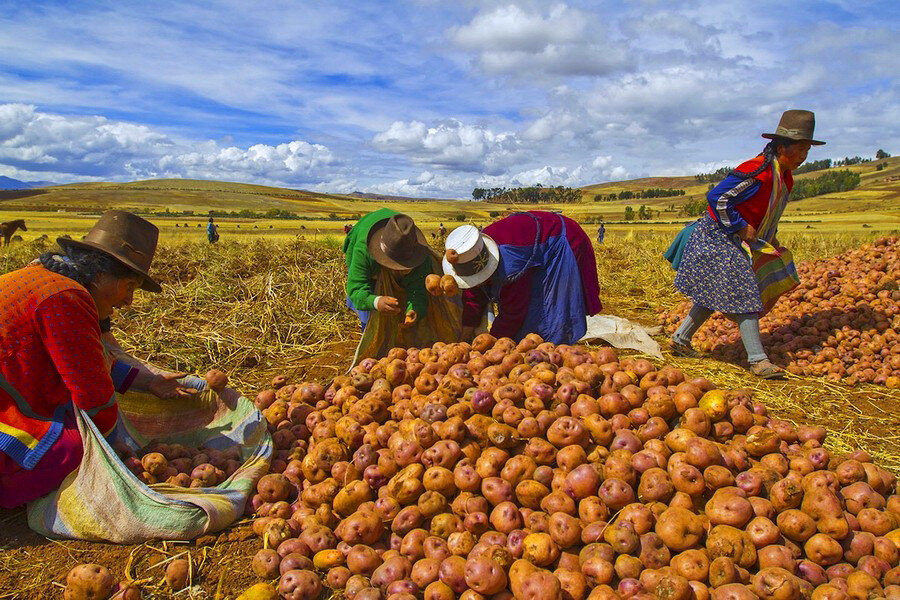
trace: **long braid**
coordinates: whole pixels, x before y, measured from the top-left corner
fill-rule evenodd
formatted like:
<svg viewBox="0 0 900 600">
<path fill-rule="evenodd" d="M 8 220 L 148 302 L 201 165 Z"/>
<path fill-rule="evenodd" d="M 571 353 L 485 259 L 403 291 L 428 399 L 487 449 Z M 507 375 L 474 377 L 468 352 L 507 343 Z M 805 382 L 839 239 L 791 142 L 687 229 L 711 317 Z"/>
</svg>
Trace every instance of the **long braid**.
<svg viewBox="0 0 900 600">
<path fill-rule="evenodd" d="M 784 144 L 773 139 L 765 147 L 762 153 L 764 157 L 762 164 L 758 168 L 751 172 L 747 173 L 742 173 L 735 169 L 728 175 L 733 175 L 741 179 L 748 179 L 753 178 L 760 174 L 769 168 L 777 153 L 777 147 Z"/>
<path fill-rule="evenodd" d="M 137 274 L 115 259 L 101 251 L 83 248 L 66 247 L 64 253 L 52 252 L 46 252 L 39 257 L 40 264 L 51 271 L 69 278 L 88 288 L 100 273 L 105 273 L 117 278 L 137 277 Z"/>
<path fill-rule="evenodd" d="M 50 271 L 69 278 L 75 281 L 84 287 L 88 288 L 93 278 L 78 268 L 74 262 L 62 260 L 60 257 L 65 255 L 55 252 L 45 252 L 39 258 L 40 264 Z"/>
</svg>

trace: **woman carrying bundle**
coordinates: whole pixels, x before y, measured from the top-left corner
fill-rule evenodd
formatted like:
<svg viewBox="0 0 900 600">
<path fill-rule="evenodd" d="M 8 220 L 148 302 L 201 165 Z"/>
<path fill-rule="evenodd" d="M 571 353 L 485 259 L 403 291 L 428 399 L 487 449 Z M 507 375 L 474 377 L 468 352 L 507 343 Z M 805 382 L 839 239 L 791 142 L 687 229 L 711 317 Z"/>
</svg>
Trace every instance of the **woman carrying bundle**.
<svg viewBox="0 0 900 600">
<path fill-rule="evenodd" d="M 780 247 L 777 237 L 778 224 L 793 184 L 792 171 L 803 163 L 811 146 L 825 144 L 813 139 L 815 121 L 813 112 L 803 110 L 788 110 L 782 116 L 776 132 L 761 135 L 771 140 L 760 155 L 741 164 L 707 194 L 708 213 L 693 225 L 689 236 L 680 236 L 666 254 L 677 270 L 675 287 L 693 300 L 693 305 L 673 336 L 671 346 L 674 354 L 694 357 L 698 355 L 691 345 L 691 339 L 703 323 L 717 310 L 738 324 L 752 373 L 766 379 L 781 378 L 784 372 L 769 361 L 760 338 L 759 319 L 779 295 L 795 286 L 798 280 L 788 252 Z M 684 248 L 676 248 L 681 240 Z"/>
</svg>

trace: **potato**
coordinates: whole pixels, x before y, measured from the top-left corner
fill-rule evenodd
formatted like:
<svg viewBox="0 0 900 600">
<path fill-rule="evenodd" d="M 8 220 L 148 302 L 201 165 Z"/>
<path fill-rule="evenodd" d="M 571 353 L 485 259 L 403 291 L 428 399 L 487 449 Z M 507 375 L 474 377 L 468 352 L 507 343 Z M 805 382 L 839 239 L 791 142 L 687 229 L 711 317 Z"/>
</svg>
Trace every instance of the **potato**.
<svg viewBox="0 0 900 600">
<path fill-rule="evenodd" d="M 489 595 L 498 593 L 506 587 L 507 583 L 507 578 L 506 574 L 500 566 L 495 562 L 487 558 L 471 558 L 465 563 L 464 574 L 466 584 L 473 590 L 481 594 Z"/>
<path fill-rule="evenodd" d="M 79 564 L 68 572 L 66 579 L 66 585 L 64 593 L 65 600 L 91 600 L 108 598 L 116 582 L 114 578 L 104 566 L 96 564 Z"/>
<path fill-rule="evenodd" d="M 687 550 L 696 546 L 702 538 L 704 529 L 701 521 L 697 515 L 683 508 L 668 508 L 659 516 L 655 528 L 655 532 L 663 542 L 670 550 L 679 551 Z"/>
<path fill-rule="evenodd" d="M 271 584 L 265 583 L 258 583 L 251 586 L 239 595 L 236 600 L 279 600 L 279 595 L 277 591 Z"/>
<path fill-rule="evenodd" d="M 211 369 L 205 375 L 205 379 L 210 389 L 211 389 L 217 394 L 221 394 L 224 390 L 228 383 L 228 378 L 226 372 L 216 369 Z"/>
<path fill-rule="evenodd" d="M 284 600 L 317 600 L 322 592 L 322 585 L 318 576 L 313 571 L 296 569 L 288 571 L 282 575 L 279 581 L 278 590 Z"/>
<path fill-rule="evenodd" d="M 274 549 L 261 549 L 255 555 L 251 563 L 251 569 L 257 576 L 267 579 L 271 579 L 279 575 L 279 568 L 282 558 Z"/>
<path fill-rule="evenodd" d="M 768 567 L 761 570 L 751 578 L 750 589 L 762 600 L 799 600 L 801 596 L 799 579 L 782 568 L 774 567 Z"/>
<path fill-rule="evenodd" d="M 168 587 L 173 591 L 179 591 L 190 585 L 191 581 L 191 566 L 188 559 L 179 558 L 171 561 L 167 566 L 165 570 L 165 580 Z"/>
<path fill-rule="evenodd" d="M 442 295 L 443 291 L 441 285 L 442 279 L 440 275 L 434 274 L 428 274 L 425 279 L 425 287 L 429 294 L 436 296 Z"/>
</svg>

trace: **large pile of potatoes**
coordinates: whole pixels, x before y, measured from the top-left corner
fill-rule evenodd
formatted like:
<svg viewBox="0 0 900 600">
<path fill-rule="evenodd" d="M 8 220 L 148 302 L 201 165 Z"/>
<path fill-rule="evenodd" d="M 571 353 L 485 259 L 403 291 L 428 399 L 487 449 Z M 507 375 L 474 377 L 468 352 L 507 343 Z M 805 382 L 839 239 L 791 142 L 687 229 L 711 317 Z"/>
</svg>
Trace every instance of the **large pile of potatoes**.
<svg viewBox="0 0 900 600">
<path fill-rule="evenodd" d="M 861 451 L 839 458 L 823 447 L 825 430 L 774 419 L 743 390 L 719 390 L 703 378 L 688 379 L 673 366 L 656 367 L 646 360 L 618 359 L 613 350 L 549 344 L 532 334 L 519 343 L 482 334 L 470 344 L 440 344 L 424 349 L 393 349 L 385 359 L 367 359 L 326 388 L 314 383 L 290 385 L 281 377 L 255 399 L 270 425 L 277 450 L 270 473 L 262 478 L 247 508 L 264 545 L 251 564 L 256 574 L 276 583 L 282 598 L 313 600 L 330 587 L 352 600 L 505 600 L 662 599 L 767 600 L 900 598 L 900 503 L 896 478 Z"/>
<path fill-rule="evenodd" d="M 830 258 L 804 262 L 798 268 L 801 285 L 779 299 L 772 309 L 760 322 L 762 339 L 772 361 L 785 367 L 790 373 L 826 377 L 833 380 L 841 380 L 852 385 L 860 382 L 880 384 L 892 389 L 900 388 L 900 238 L 889 237 Z M 724 316 L 715 315 L 694 335 L 693 344 L 696 349 L 729 360 L 745 359 L 737 327 Z M 672 334 L 691 307 L 687 301 L 660 315 L 660 321 Z"/>
</svg>

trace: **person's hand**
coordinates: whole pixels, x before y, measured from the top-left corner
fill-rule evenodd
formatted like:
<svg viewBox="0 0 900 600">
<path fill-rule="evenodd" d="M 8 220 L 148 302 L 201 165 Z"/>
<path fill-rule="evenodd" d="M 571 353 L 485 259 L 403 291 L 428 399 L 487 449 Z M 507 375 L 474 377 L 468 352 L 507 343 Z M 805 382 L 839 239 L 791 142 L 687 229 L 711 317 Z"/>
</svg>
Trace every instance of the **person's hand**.
<svg viewBox="0 0 900 600">
<path fill-rule="evenodd" d="M 402 327 L 407 328 L 413 326 L 417 321 L 417 314 L 415 310 L 408 310 L 405 316 L 405 319 L 401 326 Z"/>
<path fill-rule="evenodd" d="M 389 296 L 379 296 L 375 302 L 375 307 L 378 312 L 393 314 L 399 313 L 401 309 L 397 298 Z"/>
<path fill-rule="evenodd" d="M 197 389 L 183 385 L 177 380 L 185 377 L 185 373 L 160 373 L 151 380 L 148 386 L 148 391 L 154 395 L 162 399 L 172 399 L 189 397 L 198 393 Z"/>
<path fill-rule="evenodd" d="M 741 240 L 748 242 L 754 241 L 757 237 L 757 230 L 749 223 L 739 230 L 738 234 Z"/>
</svg>

